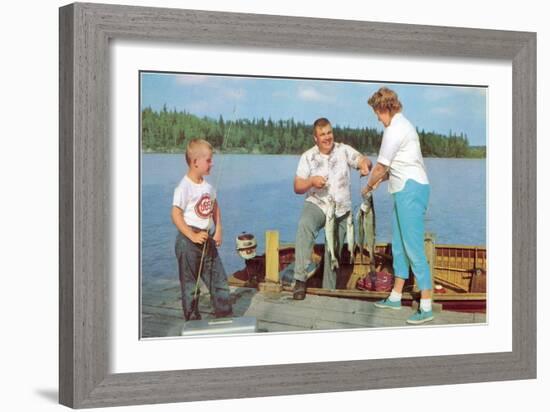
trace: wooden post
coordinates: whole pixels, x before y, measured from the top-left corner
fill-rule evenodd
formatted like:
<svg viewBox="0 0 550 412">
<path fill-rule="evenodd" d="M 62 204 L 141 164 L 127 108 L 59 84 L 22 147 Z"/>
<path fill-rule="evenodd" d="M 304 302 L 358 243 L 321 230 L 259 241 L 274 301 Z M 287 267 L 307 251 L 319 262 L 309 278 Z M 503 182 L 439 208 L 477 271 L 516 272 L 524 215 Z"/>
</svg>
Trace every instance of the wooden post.
<svg viewBox="0 0 550 412">
<path fill-rule="evenodd" d="M 434 288 L 435 264 L 436 253 L 435 252 L 435 234 L 431 232 L 426 232 L 424 238 L 424 245 L 425 253 L 428 264 L 430 268 L 430 272 L 432 283 L 432 291 Z M 413 292 L 420 292 L 417 284 L 416 277 L 414 277 Z"/>
<path fill-rule="evenodd" d="M 279 283 L 279 231 L 266 231 L 266 239 L 265 278 L 266 282 Z"/>
<path fill-rule="evenodd" d="M 435 239 L 436 237 L 434 233 L 426 231 L 424 241 L 425 254 L 429 265 L 432 283 L 432 310 L 435 312 L 441 312 L 443 304 L 435 303 L 434 300 L 434 296 L 433 296 L 435 288 L 434 278 L 435 276 L 436 256 Z M 416 311 L 418 308 L 419 302 L 412 302 L 412 309 Z M 419 291 L 417 286 L 416 279 L 415 277 L 414 289 L 415 293 Z"/>
<path fill-rule="evenodd" d="M 424 244 L 426 257 L 430 268 L 430 272 L 432 281 L 432 291 L 434 290 L 435 266 L 436 257 L 435 240 L 435 234 L 431 232 L 426 232 L 425 237 Z"/>
</svg>

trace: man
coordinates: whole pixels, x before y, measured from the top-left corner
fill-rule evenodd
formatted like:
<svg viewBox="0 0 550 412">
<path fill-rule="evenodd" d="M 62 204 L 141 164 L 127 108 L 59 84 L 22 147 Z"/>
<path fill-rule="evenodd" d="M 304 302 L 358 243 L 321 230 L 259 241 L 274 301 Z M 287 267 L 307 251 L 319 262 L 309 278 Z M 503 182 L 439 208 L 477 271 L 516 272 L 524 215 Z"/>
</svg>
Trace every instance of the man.
<svg viewBox="0 0 550 412">
<path fill-rule="evenodd" d="M 331 123 L 325 118 L 320 118 L 313 123 L 313 134 L 315 146 L 303 153 L 299 162 L 294 182 L 294 191 L 298 194 L 307 194 L 297 230 L 295 250 L 295 284 L 293 296 L 295 300 L 304 300 L 306 291 L 307 271 L 308 266 L 311 262 L 311 257 L 315 240 L 319 232 L 325 225 L 327 213 L 334 208 L 334 224 L 337 231 L 335 253 L 339 257 L 343 244 L 347 218 L 351 213 L 351 190 L 350 167 L 358 169 L 362 175 L 367 175 L 372 164 L 370 160 L 348 145 L 340 143 L 335 143 Z M 336 273 L 332 267 L 328 244 L 325 249 L 323 280 L 323 288 L 336 289 Z"/>
</svg>

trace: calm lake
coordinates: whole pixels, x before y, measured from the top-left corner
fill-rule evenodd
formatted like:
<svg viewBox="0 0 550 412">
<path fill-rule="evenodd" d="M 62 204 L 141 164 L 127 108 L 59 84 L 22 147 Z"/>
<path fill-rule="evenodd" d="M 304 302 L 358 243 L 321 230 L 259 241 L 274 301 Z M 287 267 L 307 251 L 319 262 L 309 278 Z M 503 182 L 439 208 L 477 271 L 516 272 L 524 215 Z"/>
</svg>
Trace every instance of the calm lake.
<svg viewBox="0 0 550 412">
<path fill-rule="evenodd" d="M 235 238 L 242 232 L 254 233 L 258 242 L 258 254 L 264 254 L 265 230 L 279 230 L 281 243 L 294 243 L 296 229 L 305 196 L 294 194 L 293 182 L 299 155 L 215 155 L 213 173 L 208 177 L 208 181 L 216 187 L 222 215 L 224 239 L 219 251 L 228 276 L 245 265 L 235 250 Z M 436 243 L 447 244 L 486 245 L 486 159 L 442 159 L 426 158 L 425 162 L 431 185 L 430 204 L 426 218 L 426 230 L 436 233 Z M 183 154 L 142 154 L 141 253 L 143 282 L 163 277 L 177 279 L 178 275 L 174 249 L 174 241 L 177 233 L 170 217 L 173 191 L 187 170 Z M 391 241 L 391 218 L 393 201 L 387 190 L 387 184 L 383 183 L 374 194 L 377 223 L 377 242 Z M 352 188 L 354 216 L 360 204 L 360 188 L 366 184 L 366 180 L 361 181 L 357 172 L 353 171 Z M 320 233 L 318 241 L 324 242 L 324 232 Z"/>
</svg>

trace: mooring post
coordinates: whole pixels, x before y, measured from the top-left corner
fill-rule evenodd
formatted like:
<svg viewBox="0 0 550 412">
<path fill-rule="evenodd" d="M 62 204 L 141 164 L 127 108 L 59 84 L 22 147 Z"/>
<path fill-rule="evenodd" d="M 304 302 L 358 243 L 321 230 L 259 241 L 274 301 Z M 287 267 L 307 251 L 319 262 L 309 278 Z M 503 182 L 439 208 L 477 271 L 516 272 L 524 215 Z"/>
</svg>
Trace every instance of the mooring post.
<svg viewBox="0 0 550 412">
<path fill-rule="evenodd" d="M 430 268 L 430 272 L 432 283 L 432 292 L 435 286 L 434 280 L 435 276 L 435 262 L 436 258 L 435 239 L 436 238 L 435 233 L 431 232 L 426 232 L 425 237 L 424 244 L 426 257 Z"/>
<path fill-rule="evenodd" d="M 279 272 L 279 232 L 275 230 L 270 231 L 266 231 L 266 248 L 265 271 L 265 278 L 266 282 L 280 283 Z"/>
<path fill-rule="evenodd" d="M 430 269 L 430 273 L 432 284 L 432 292 L 434 289 L 435 263 L 435 256 L 436 258 L 435 249 L 435 234 L 431 232 L 425 232 L 424 241 L 424 248 L 427 261 Z M 413 276 L 413 291 L 416 293 L 420 292 L 417 284 L 416 277 Z"/>
</svg>

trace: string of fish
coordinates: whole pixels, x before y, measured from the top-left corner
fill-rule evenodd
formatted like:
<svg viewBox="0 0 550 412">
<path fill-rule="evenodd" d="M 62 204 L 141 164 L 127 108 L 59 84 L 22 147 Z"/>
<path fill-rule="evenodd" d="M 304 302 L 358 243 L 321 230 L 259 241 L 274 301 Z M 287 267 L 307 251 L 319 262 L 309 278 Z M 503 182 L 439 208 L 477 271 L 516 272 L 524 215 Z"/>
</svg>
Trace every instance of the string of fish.
<svg viewBox="0 0 550 412">
<path fill-rule="evenodd" d="M 325 247 L 328 248 L 328 252 L 330 259 L 330 266 L 332 270 L 339 268 L 338 258 L 336 252 L 336 244 L 339 243 L 339 235 L 337 230 L 335 213 L 336 211 L 336 203 L 332 195 L 329 194 L 327 198 L 328 205 L 325 217 L 326 217 L 325 224 L 325 232 L 326 242 Z M 350 211 L 346 219 L 346 238 L 348 246 L 348 250 L 350 255 L 350 264 L 354 263 L 355 237 L 352 211 Z M 330 192 L 330 184 L 327 178 L 326 190 Z"/>
<path fill-rule="evenodd" d="M 357 243 L 360 248 L 361 263 L 363 263 L 364 250 L 366 248 L 369 253 L 370 259 L 369 267 L 371 272 L 375 272 L 375 261 L 374 257 L 375 249 L 375 215 L 373 197 L 372 191 L 365 194 L 362 193 L 362 202 L 358 209 L 356 219 L 358 226 L 358 236 Z M 336 255 L 336 241 L 337 235 L 336 231 L 335 202 L 332 196 L 328 195 L 328 205 L 325 224 L 326 246 L 329 250 L 330 264 L 333 270 L 339 267 L 338 259 Z M 352 210 L 346 220 L 346 235 L 348 250 L 350 254 L 350 264 L 354 263 L 355 255 L 355 235 Z"/>
</svg>

